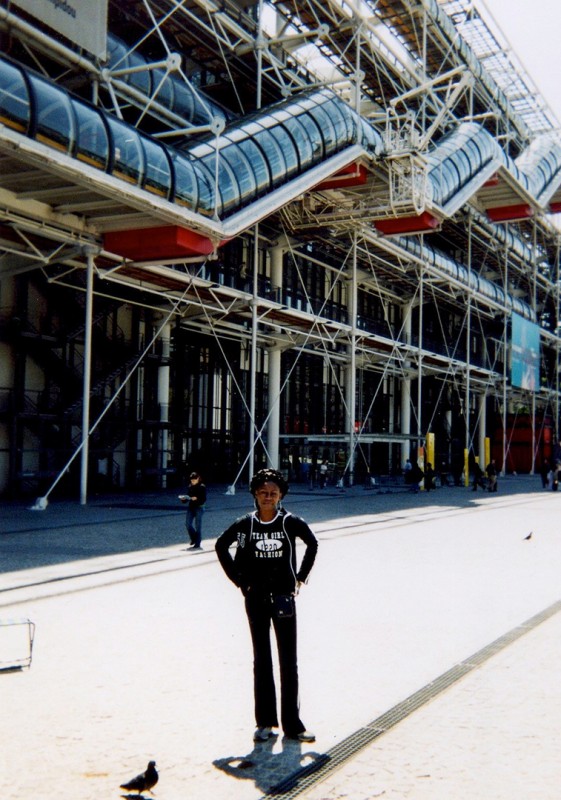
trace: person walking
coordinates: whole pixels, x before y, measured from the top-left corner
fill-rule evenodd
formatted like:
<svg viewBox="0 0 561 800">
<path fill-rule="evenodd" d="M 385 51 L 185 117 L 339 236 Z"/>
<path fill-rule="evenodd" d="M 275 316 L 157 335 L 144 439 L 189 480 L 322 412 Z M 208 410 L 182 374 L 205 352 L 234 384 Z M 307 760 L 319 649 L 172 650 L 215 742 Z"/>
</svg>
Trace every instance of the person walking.
<svg viewBox="0 0 561 800">
<path fill-rule="evenodd" d="M 424 473 L 424 487 L 427 492 L 435 489 L 435 482 L 434 484 L 435 473 L 430 462 L 427 462 Z"/>
<path fill-rule="evenodd" d="M 472 490 L 476 492 L 479 485 L 482 489 L 485 489 L 484 474 L 482 469 L 477 461 L 473 460 L 472 466 L 473 478 Z"/>
<path fill-rule="evenodd" d="M 542 460 L 540 468 L 540 475 L 542 483 L 542 488 L 547 489 L 549 485 L 549 477 L 551 469 L 551 466 L 548 459 L 544 457 Z"/>
<path fill-rule="evenodd" d="M 497 472 L 495 459 L 491 459 L 491 460 L 487 466 L 485 472 L 488 479 L 488 492 L 497 492 L 498 487 L 497 478 Z"/>
<path fill-rule="evenodd" d="M 202 538 L 202 522 L 207 496 L 206 486 L 202 481 L 200 474 L 196 472 L 191 472 L 189 479 L 189 484 L 186 495 L 180 495 L 181 502 L 188 502 L 188 506 L 186 516 L 186 527 L 190 540 L 190 545 L 189 550 L 198 551 L 202 550 L 201 542 Z"/>
<path fill-rule="evenodd" d="M 256 472 L 250 483 L 250 491 L 254 498 L 256 510 L 238 519 L 219 536 L 215 546 L 218 559 L 228 578 L 242 591 L 253 645 L 254 703 L 256 726 L 254 741 L 266 741 L 277 734 L 272 730 L 279 726 L 270 634 L 271 625 L 275 633 L 279 659 L 281 690 L 280 719 L 285 736 L 304 742 L 314 742 L 315 735 L 307 730 L 300 717 L 298 687 L 296 597 L 301 586 L 306 583 L 315 560 L 318 547 L 317 539 L 305 521 L 281 507 L 281 502 L 289 488 L 287 481 L 277 470 L 267 468 Z M 296 548 L 297 538 L 303 541 L 305 548 L 300 567 L 297 563 Z M 229 550 L 235 544 L 234 556 Z"/>
</svg>

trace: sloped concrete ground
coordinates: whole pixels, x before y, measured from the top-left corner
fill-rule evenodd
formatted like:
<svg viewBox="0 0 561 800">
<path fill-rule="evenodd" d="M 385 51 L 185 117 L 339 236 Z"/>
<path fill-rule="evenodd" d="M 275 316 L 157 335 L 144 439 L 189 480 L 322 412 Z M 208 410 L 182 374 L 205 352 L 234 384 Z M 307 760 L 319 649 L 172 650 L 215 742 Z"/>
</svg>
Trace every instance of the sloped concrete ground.
<svg viewBox="0 0 561 800">
<path fill-rule="evenodd" d="M 557 799 L 561 774 L 558 764 L 561 693 L 556 671 L 561 657 L 560 615 L 554 614 L 525 633 L 360 749 L 354 748 L 331 770 L 339 745 L 453 667 L 561 599 L 561 533 L 557 530 L 560 496 L 540 489 L 538 477 L 504 479 L 496 496 L 454 487 L 414 496 L 359 488 L 310 492 L 293 486 L 286 505 L 309 521 L 321 541 L 317 563 L 298 600 L 302 717 L 318 738 L 311 746 L 282 739 L 254 746 L 251 647 L 240 593 L 225 578 L 214 556 L 213 540 L 227 523 L 251 506 L 246 491 L 227 496 L 221 487 L 212 488 L 204 525 L 204 553 L 187 552 L 182 510 L 172 493 L 94 500 L 86 506 L 55 502 L 39 513 L 20 505 L 3 504 L 0 517 L 0 621 L 28 617 L 37 626 L 30 669 L 0 672 L 0 788 L 3 800 L 119 797 L 119 784 L 143 770 L 150 759 L 156 760 L 161 778 L 154 790 L 158 800 L 289 796 L 320 800 L 375 798 Z M 7 647 L 8 626 L 0 626 L 0 662 Z"/>
</svg>

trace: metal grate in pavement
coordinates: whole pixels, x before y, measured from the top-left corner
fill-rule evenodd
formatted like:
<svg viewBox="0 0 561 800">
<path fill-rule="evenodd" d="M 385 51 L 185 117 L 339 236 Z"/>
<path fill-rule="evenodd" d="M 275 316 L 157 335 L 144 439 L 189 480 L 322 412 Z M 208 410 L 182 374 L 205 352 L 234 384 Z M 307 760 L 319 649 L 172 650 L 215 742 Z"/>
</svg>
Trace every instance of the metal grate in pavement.
<svg viewBox="0 0 561 800">
<path fill-rule="evenodd" d="M 449 670 L 380 716 L 364 727 L 359 729 L 336 745 L 311 764 L 293 773 L 271 788 L 259 800 L 264 800 L 273 797 L 277 800 L 293 800 L 324 779 L 363 749 L 404 719 L 505 648 L 542 623 L 561 611 L 561 600 L 560 600 L 509 631 Z"/>
</svg>

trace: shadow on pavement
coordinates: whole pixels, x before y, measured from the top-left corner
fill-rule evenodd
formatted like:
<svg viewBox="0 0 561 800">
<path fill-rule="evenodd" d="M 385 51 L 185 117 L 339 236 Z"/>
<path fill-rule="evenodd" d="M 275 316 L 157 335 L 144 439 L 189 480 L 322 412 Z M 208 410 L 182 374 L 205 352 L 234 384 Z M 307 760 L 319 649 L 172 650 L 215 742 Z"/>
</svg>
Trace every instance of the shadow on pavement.
<svg viewBox="0 0 561 800">
<path fill-rule="evenodd" d="M 316 771 L 329 760 L 329 756 L 309 751 L 303 753 L 301 743 L 292 739 L 282 738 L 282 748 L 280 752 L 273 751 L 278 740 L 275 736 L 265 742 L 256 742 L 252 751 L 246 755 L 217 759 L 213 763 L 218 769 L 239 780 L 252 780 L 257 788 L 267 796 L 272 797 L 283 794 L 297 786 L 300 780 Z"/>
</svg>

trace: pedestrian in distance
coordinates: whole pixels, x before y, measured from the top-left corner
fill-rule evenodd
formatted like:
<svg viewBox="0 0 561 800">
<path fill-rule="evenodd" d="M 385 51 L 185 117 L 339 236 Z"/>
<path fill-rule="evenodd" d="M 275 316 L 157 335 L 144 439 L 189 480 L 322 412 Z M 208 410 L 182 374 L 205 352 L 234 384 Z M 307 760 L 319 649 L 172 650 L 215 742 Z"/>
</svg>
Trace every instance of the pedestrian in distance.
<svg viewBox="0 0 561 800">
<path fill-rule="evenodd" d="M 484 490 L 485 488 L 484 474 L 478 462 L 474 460 L 472 468 L 473 475 L 473 479 L 472 490 L 476 492 L 479 485 Z"/>
<path fill-rule="evenodd" d="M 404 478 L 405 482 L 409 487 L 409 491 L 416 494 L 419 492 L 419 485 L 424 477 L 424 472 L 419 466 L 416 460 L 413 462 L 408 458 L 404 467 Z"/>
<path fill-rule="evenodd" d="M 321 489 L 325 488 L 327 480 L 328 474 L 328 462 L 324 459 L 321 464 L 319 468 L 319 483 Z"/>
<path fill-rule="evenodd" d="M 549 460 L 547 458 L 543 458 L 541 463 L 540 470 L 540 475 L 542 483 L 542 488 L 546 490 L 549 486 L 549 478 L 551 467 Z"/>
<path fill-rule="evenodd" d="M 278 734 L 273 730 L 279 726 L 270 633 L 272 625 L 275 634 L 279 659 L 281 688 L 280 719 L 285 736 L 303 742 L 312 742 L 316 737 L 307 730 L 300 717 L 298 686 L 296 596 L 306 582 L 315 560 L 318 546 L 317 539 L 305 521 L 281 507 L 281 502 L 288 490 L 288 483 L 279 471 L 267 468 L 256 472 L 250 483 L 250 490 L 255 502 L 255 510 L 239 518 L 223 532 L 216 542 L 216 554 L 228 578 L 242 591 L 253 645 L 255 733 L 254 741 L 265 741 Z M 305 551 L 298 567 L 296 548 L 298 538 L 305 544 Z M 229 550 L 235 545 L 234 556 Z"/>
<path fill-rule="evenodd" d="M 436 488 L 434 483 L 435 473 L 431 463 L 427 462 L 424 472 L 424 487 L 427 492 Z"/>
<path fill-rule="evenodd" d="M 184 503 L 188 503 L 185 522 L 188 535 L 190 539 L 190 545 L 189 550 L 198 551 L 202 550 L 201 542 L 202 538 L 202 522 L 207 496 L 206 486 L 202 481 L 200 474 L 196 472 L 191 472 L 189 478 L 189 485 L 187 488 L 187 493 L 178 497 Z"/>
<path fill-rule="evenodd" d="M 498 488 L 497 476 L 497 472 L 495 459 L 491 459 L 491 460 L 487 466 L 485 471 L 488 481 L 488 492 L 497 492 Z"/>
</svg>

